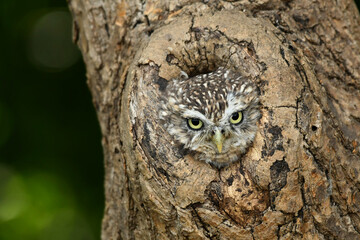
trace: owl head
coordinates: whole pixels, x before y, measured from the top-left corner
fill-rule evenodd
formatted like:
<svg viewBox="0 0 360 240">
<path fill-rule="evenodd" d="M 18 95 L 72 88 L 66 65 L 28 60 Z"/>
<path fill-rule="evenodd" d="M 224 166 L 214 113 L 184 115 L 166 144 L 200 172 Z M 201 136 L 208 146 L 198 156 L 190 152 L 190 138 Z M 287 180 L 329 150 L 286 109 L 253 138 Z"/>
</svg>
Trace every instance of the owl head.
<svg viewBox="0 0 360 240">
<path fill-rule="evenodd" d="M 160 113 L 160 118 L 164 121 L 164 125 L 170 135 L 187 149 L 191 150 L 195 158 L 208 162 L 217 167 L 225 166 L 232 162 L 237 161 L 254 139 L 257 129 L 257 122 L 260 116 L 258 105 L 258 92 L 256 87 L 253 82 L 239 74 L 223 68 L 220 68 L 214 72 L 195 76 L 190 78 L 183 71 L 179 78 L 172 81 L 168 84 Z"/>
</svg>

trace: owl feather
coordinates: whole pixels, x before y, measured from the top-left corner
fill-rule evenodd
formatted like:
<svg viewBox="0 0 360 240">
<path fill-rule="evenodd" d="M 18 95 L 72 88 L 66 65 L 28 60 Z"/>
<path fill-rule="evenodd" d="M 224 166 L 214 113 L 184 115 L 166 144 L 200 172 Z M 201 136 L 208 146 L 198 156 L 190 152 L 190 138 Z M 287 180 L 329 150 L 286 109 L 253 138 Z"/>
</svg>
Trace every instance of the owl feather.
<svg viewBox="0 0 360 240">
<path fill-rule="evenodd" d="M 256 85 L 248 78 L 244 77 L 240 74 L 221 67 L 215 71 L 210 73 L 197 75 L 189 78 L 186 73 L 182 72 L 179 78 L 172 80 L 166 88 L 160 112 L 160 116 L 168 133 L 179 143 L 191 152 L 196 159 L 209 163 L 216 167 L 220 168 L 240 159 L 252 142 L 257 131 L 257 122 L 260 116 L 259 105 L 259 96 Z"/>
</svg>

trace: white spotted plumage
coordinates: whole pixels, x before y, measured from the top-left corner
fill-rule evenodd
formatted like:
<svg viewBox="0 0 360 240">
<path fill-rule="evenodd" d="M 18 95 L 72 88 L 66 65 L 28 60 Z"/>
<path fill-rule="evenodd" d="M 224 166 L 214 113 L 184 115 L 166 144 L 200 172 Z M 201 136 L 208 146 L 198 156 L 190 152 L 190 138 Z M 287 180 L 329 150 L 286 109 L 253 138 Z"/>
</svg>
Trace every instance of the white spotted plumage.
<svg viewBox="0 0 360 240">
<path fill-rule="evenodd" d="M 255 85 L 250 79 L 243 77 L 238 73 L 226 69 L 222 67 L 211 73 L 198 75 L 189 78 L 187 74 L 182 72 L 179 78 L 171 81 L 166 88 L 163 99 L 160 113 L 160 117 L 163 121 L 166 129 L 179 143 L 183 144 L 185 148 L 189 149 L 195 158 L 208 162 L 217 167 L 225 166 L 232 162 L 239 160 L 242 155 L 250 145 L 254 138 L 257 130 L 257 122 L 260 116 L 258 105 L 259 98 L 257 89 Z M 188 124 L 189 119 L 195 119 L 203 122 L 203 126 L 198 130 L 191 129 Z M 241 113 L 242 119 L 240 123 L 232 124 L 229 120 L 237 113 Z M 221 147 L 217 146 L 218 142 L 214 140 L 214 135 L 217 131 L 221 142 Z"/>
</svg>

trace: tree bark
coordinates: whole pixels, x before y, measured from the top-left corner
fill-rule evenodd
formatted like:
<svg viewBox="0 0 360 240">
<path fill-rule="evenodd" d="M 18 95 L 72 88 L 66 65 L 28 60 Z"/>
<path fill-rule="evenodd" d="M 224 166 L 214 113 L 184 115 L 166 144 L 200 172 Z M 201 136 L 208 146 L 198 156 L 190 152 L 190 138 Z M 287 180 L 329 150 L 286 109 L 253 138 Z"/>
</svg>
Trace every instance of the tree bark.
<svg viewBox="0 0 360 240">
<path fill-rule="evenodd" d="M 349 0 L 264 0 L 252 1 L 142 0 L 104 1 L 68 0 L 74 19 L 74 40 L 81 49 L 87 70 L 88 83 L 101 127 L 105 162 L 105 187 L 106 203 L 102 228 L 102 239 L 356 239 L 360 239 L 360 19 L 355 3 Z M 213 71 L 222 65 L 255 80 L 261 92 L 261 117 L 254 143 L 240 161 L 220 170 L 195 159 L 177 146 L 158 120 L 159 99 L 164 93 L 167 83 L 184 71 L 191 76 Z"/>
</svg>

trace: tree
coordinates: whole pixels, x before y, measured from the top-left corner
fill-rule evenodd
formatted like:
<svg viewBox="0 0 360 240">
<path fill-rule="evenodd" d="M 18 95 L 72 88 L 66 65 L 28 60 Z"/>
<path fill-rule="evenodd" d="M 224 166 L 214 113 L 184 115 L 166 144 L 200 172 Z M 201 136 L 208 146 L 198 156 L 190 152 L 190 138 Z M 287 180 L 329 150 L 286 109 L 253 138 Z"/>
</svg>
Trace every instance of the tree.
<svg viewBox="0 0 360 240">
<path fill-rule="evenodd" d="M 153 1 L 149 0 L 91 1 L 68 1 L 74 20 L 74 40 L 81 49 L 87 70 L 87 77 L 103 135 L 102 143 L 105 157 L 105 183 L 106 205 L 102 228 L 102 239 L 275 239 L 360 239 L 360 19 L 355 3 L 350 0 L 329 1 L 325 0 L 206 1 L 175 0 Z M 231 68 L 255 80 L 261 91 L 261 118 L 258 132 L 253 145 L 240 161 L 220 170 L 192 158 L 190 154 L 177 148 L 158 120 L 159 99 L 168 83 L 183 70 L 191 76 L 212 71 L 220 66 Z"/>
</svg>

